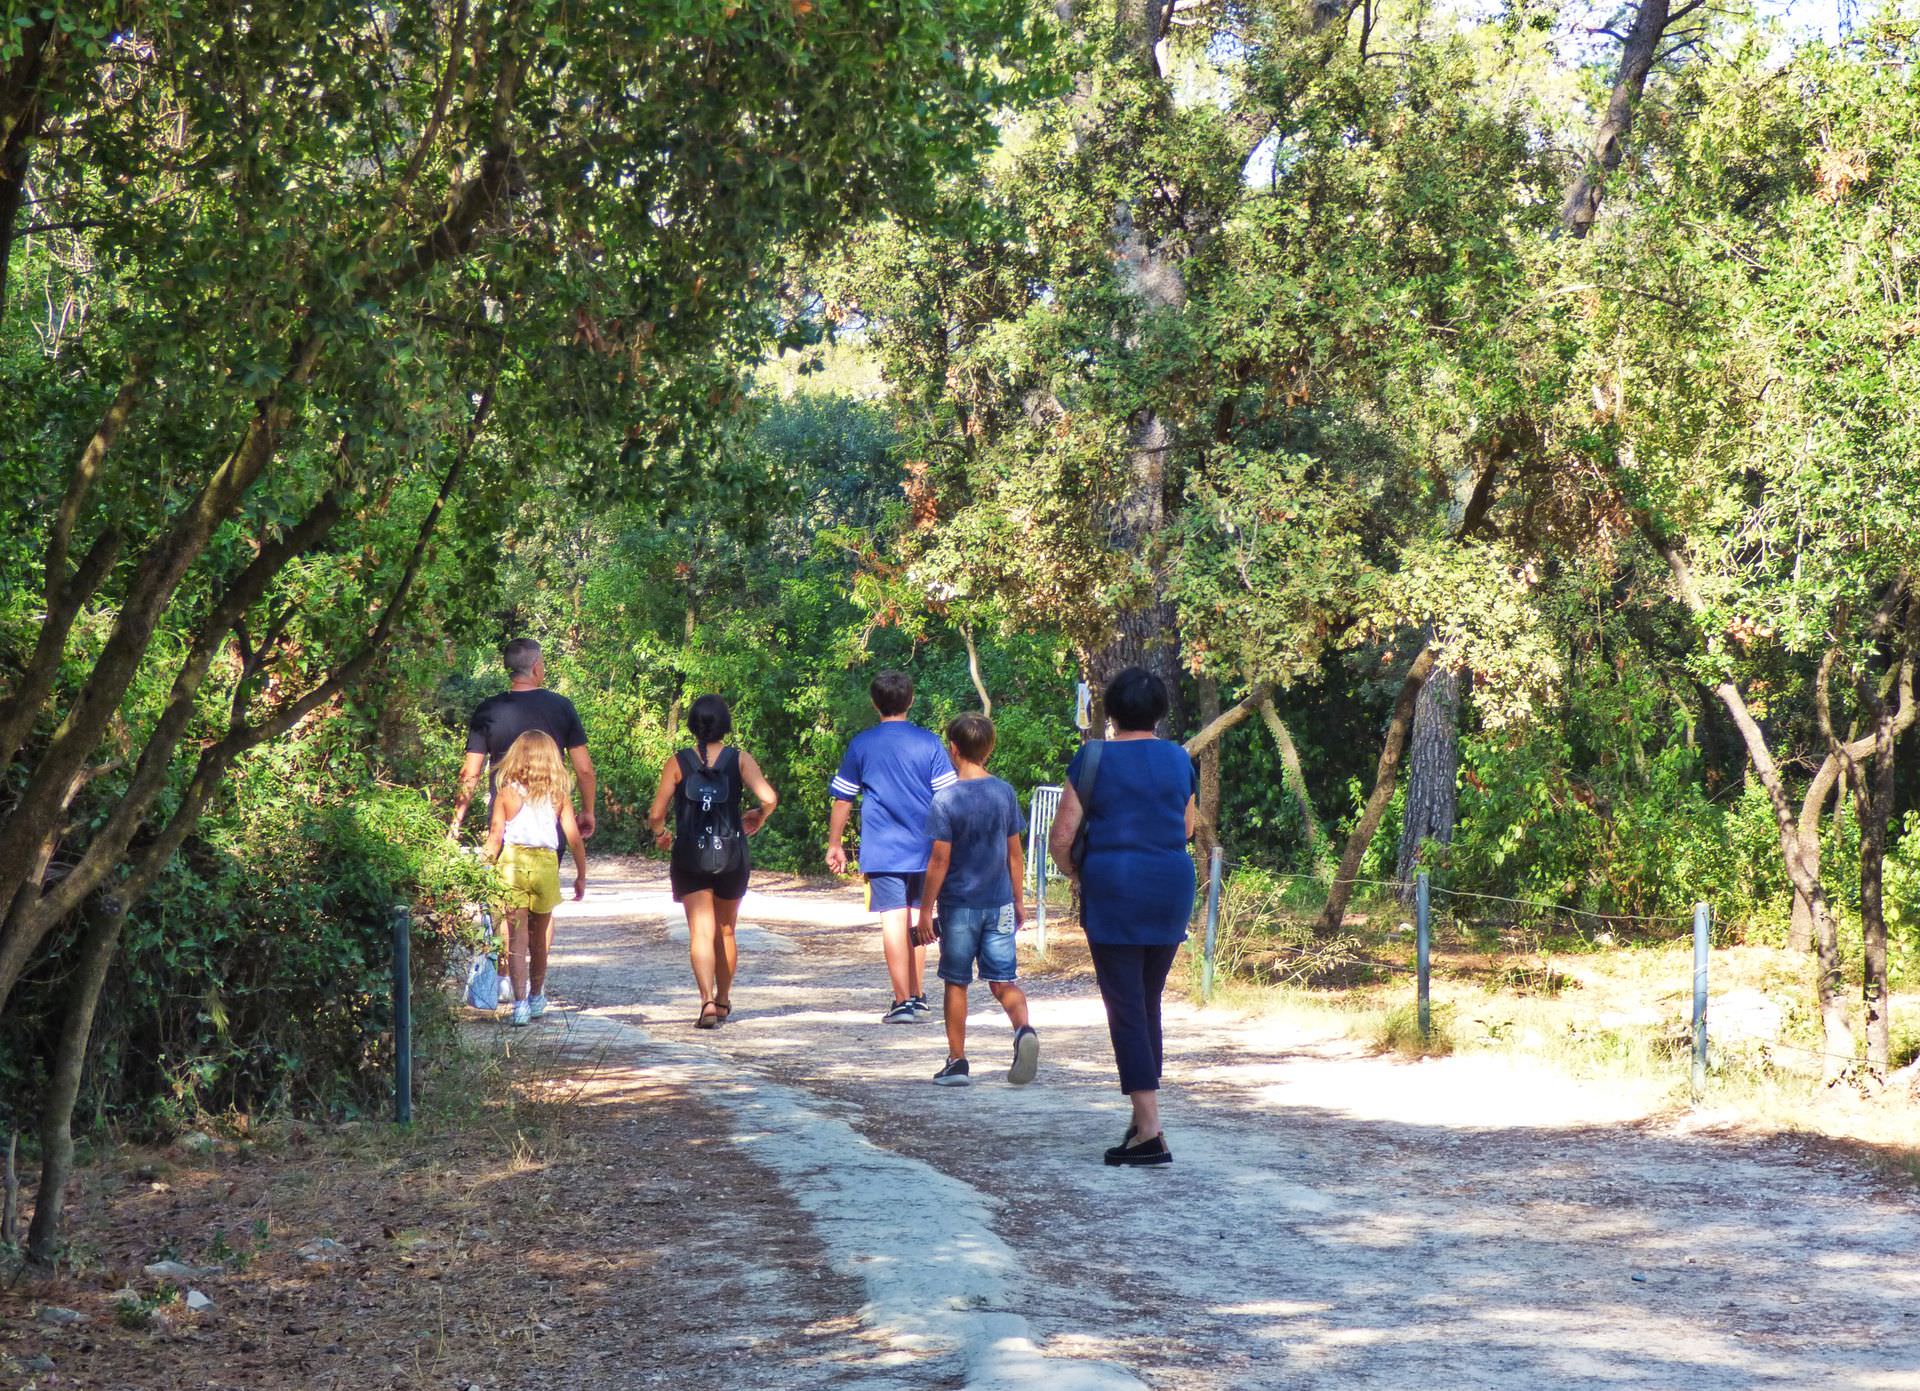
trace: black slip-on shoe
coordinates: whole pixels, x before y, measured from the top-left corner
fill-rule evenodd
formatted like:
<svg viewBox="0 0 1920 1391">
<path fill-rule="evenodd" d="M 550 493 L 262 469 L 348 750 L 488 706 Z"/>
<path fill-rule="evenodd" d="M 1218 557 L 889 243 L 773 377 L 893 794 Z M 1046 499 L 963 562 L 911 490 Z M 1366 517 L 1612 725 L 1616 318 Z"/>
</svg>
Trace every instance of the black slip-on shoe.
<svg viewBox="0 0 1920 1391">
<path fill-rule="evenodd" d="M 1157 1134 L 1149 1140 L 1137 1144 L 1116 1146 L 1105 1151 L 1104 1162 L 1110 1166 L 1145 1166 L 1170 1164 L 1173 1158 L 1162 1134 Z"/>
</svg>

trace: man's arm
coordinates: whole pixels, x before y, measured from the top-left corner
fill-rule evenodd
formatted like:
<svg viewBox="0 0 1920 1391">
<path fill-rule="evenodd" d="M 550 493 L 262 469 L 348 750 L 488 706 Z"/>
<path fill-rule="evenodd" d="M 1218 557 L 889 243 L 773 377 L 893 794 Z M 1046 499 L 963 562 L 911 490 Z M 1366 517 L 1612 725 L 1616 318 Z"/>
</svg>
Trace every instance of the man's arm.
<svg viewBox="0 0 1920 1391">
<path fill-rule="evenodd" d="M 827 866 L 832 873 L 839 874 L 846 872 L 847 859 L 843 844 L 844 833 L 852 808 L 852 803 L 836 796 L 832 803 L 826 859 Z"/>
<path fill-rule="evenodd" d="M 449 823 L 448 836 L 449 840 L 457 840 L 475 791 L 487 765 L 487 756 L 485 752 L 469 751 L 465 756 L 460 775 L 459 785 Z"/>
<path fill-rule="evenodd" d="M 596 825 L 595 809 L 596 775 L 587 746 L 582 742 L 568 750 L 579 790 L 581 806 L 576 815 L 579 832 L 583 840 L 593 837 Z"/>
<path fill-rule="evenodd" d="M 922 888 L 919 922 L 913 934 L 913 943 L 924 947 L 934 941 L 933 920 L 939 892 L 944 883 L 950 865 L 951 841 L 935 840 L 932 846 Z"/>
</svg>

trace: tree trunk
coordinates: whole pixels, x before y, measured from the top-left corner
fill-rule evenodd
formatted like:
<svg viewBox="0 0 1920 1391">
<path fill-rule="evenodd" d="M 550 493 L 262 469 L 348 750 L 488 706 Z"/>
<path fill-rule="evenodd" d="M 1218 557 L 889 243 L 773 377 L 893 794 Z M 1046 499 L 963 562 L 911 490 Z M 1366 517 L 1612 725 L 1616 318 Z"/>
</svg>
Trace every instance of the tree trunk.
<svg viewBox="0 0 1920 1391">
<path fill-rule="evenodd" d="M 1294 798 L 1300 813 L 1311 859 L 1316 868 L 1329 862 L 1329 847 L 1306 784 L 1298 751 L 1289 729 L 1279 715 L 1270 697 L 1262 697 L 1260 712 L 1278 749 L 1281 760 L 1283 783 Z"/>
<path fill-rule="evenodd" d="M 1829 755 L 1818 768 L 1803 798 L 1797 825 L 1797 834 L 1803 859 L 1812 875 L 1819 876 L 1821 857 L 1820 825 L 1829 797 L 1833 799 L 1834 815 L 1838 814 L 1840 797 L 1845 791 L 1840 782 L 1838 760 Z M 1793 890 L 1792 907 L 1788 935 L 1788 949 L 1803 953 L 1812 952 L 1814 937 L 1813 918 L 1809 902 L 1797 887 Z"/>
<path fill-rule="evenodd" d="M 681 725 L 681 716 L 685 693 L 686 680 L 684 672 L 679 672 L 669 710 L 667 724 L 669 738 L 675 737 Z M 690 588 L 685 605 L 683 630 L 684 638 L 684 651 L 692 648 L 697 626 L 697 615 L 694 597 Z"/>
<path fill-rule="evenodd" d="M 1166 686 L 1170 704 L 1168 716 L 1157 729 L 1163 736 L 1181 728 L 1185 721 L 1183 695 L 1173 605 L 1162 603 L 1119 613 L 1115 620 L 1115 635 L 1105 646 L 1090 654 L 1085 675 L 1095 700 L 1094 737 L 1104 737 L 1104 694 L 1107 684 L 1122 670 L 1138 665 L 1156 674 Z"/>
<path fill-rule="evenodd" d="M 1753 774 L 1759 779 L 1773 809 L 1781 853 L 1791 884 L 1808 902 L 1813 924 L 1818 973 L 1816 993 L 1823 1024 L 1824 1073 L 1829 1080 L 1837 1077 L 1853 1054 L 1853 1039 L 1845 996 L 1845 978 L 1837 925 L 1817 870 L 1810 868 L 1802 856 L 1797 817 L 1763 730 L 1754 718 L 1738 686 L 1729 680 L 1714 686 L 1714 693 L 1729 713 L 1745 744 Z M 1684 606 L 1698 619 L 1707 611 L 1680 545 L 1643 517 L 1641 526 L 1653 548 L 1665 558 Z M 1824 706 L 1825 672 L 1818 688 Z M 1903 693 L 1903 707 L 1910 703 Z"/>
<path fill-rule="evenodd" d="M 81 1083 L 97 1005 L 120 936 L 125 909 L 102 913 L 90 923 L 82 937 L 70 997 L 40 1114 L 41 1174 L 27 1248 L 29 1259 L 38 1265 L 51 1265 L 59 1251 L 67 1186 L 72 1176 L 73 1148 L 71 1123 Z"/>
<path fill-rule="evenodd" d="M 1880 736 L 1871 768 L 1855 768 L 1856 802 L 1861 824 L 1861 910 L 1864 956 L 1863 989 L 1868 1064 L 1884 1074 L 1890 1064 L 1890 1027 L 1891 989 L 1888 962 L 1888 942 L 1884 898 L 1884 870 L 1889 824 L 1893 811 L 1894 775 L 1894 749 L 1890 717 L 1883 712 L 1878 724 Z"/>
<path fill-rule="evenodd" d="M 1456 822 L 1459 755 L 1457 730 L 1460 696 L 1460 674 L 1449 668 L 1437 666 L 1421 689 L 1417 701 L 1408 760 L 1407 796 L 1395 872 L 1403 901 L 1411 901 L 1416 871 L 1420 868 L 1423 849 L 1428 840 L 1444 845 L 1450 843 Z"/>
<path fill-rule="evenodd" d="M 1585 238 L 1597 216 L 1607 176 L 1621 164 L 1634 115 L 1664 37 L 1671 23 L 1697 8 L 1700 0 L 1685 4 L 1677 11 L 1671 11 L 1670 0 L 1640 0 L 1634 21 L 1623 40 L 1621 55 L 1609 102 L 1589 148 L 1587 158 L 1566 194 L 1561 216 L 1563 232 L 1575 238 Z"/>
<path fill-rule="evenodd" d="M 1217 736 L 1206 744 L 1197 757 L 1197 769 L 1199 780 L 1195 845 L 1199 862 L 1204 865 L 1210 862 L 1211 852 L 1219 842 L 1219 822 L 1221 803 L 1220 755 L 1221 737 Z M 1221 710 L 1218 683 L 1214 678 L 1206 677 L 1199 681 L 1198 717 L 1207 727 L 1220 717 Z"/>
<path fill-rule="evenodd" d="M 960 627 L 968 657 L 968 667 L 971 680 L 981 703 L 981 712 L 991 719 L 993 710 L 991 695 L 984 680 L 971 623 L 962 623 Z"/>
<path fill-rule="evenodd" d="M 30 167 L 33 142 L 37 139 L 46 116 L 44 90 L 66 47 L 65 31 L 55 27 L 51 18 L 34 18 L 30 10 L 26 16 L 28 27 L 16 32 L 20 55 L 0 71 L 0 322 L 6 314 L 11 255 L 17 234 L 18 215 L 25 198 L 25 180 Z"/>
<path fill-rule="evenodd" d="M 1430 675 L 1436 660 L 1436 650 L 1429 644 L 1417 655 L 1402 685 L 1388 725 L 1372 792 L 1349 836 L 1329 892 L 1328 901 L 1315 927 L 1320 933 L 1332 933 L 1341 928 L 1361 862 L 1378 827 L 1395 786 L 1399 764 L 1420 691 Z"/>
</svg>

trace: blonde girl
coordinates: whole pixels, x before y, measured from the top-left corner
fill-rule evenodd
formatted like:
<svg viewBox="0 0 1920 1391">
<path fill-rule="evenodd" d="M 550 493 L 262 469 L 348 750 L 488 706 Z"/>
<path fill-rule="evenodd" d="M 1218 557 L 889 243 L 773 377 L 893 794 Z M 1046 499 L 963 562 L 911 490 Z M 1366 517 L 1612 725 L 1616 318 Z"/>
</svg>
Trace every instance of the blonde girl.
<svg viewBox="0 0 1920 1391">
<path fill-rule="evenodd" d="M 558 864 L 558 844 L 563 834 L 575 861 L 574 900 L 585 897 L 586 857 L 573 806 L 571 783 L 557 743 L 545 732 L 531 731 L 518 736 L 498 766 L 486 854 L 496 862 L 510 889 L 507 922 L 509 967 L 513 991 L 512 1025 L 524 1026 L 545 1011 L 550 920 L 561 899 Z"/>
</svg>

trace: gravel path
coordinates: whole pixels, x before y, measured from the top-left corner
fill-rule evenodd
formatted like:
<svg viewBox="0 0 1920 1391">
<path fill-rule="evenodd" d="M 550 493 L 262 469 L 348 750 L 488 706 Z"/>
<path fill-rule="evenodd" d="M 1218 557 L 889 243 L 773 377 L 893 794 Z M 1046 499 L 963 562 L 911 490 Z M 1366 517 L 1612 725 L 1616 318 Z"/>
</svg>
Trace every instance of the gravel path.
<svg viewBox="0 0 1920 1391">
<path fill-rule="evenodd" d="M 1177 1163 L 1159 1171 L 1114 1171 L 1098 1161 L 1125 1125 L 1097 997 L 1087 981 L 1037 981 L 1032 1010 L 1045 1048 L 1038 1084 L 1018 1090 L 1001 1081 L 1009 1034 L 996 1008 L 978 991 L 971 1048 L 976 1085 L 960 1090 L 927 1085 L 945 1055 L 938 1018 L 910 1027 L 878 1023 L 887 996 L 876 935 L 856 893 L 785 885 L 748 897 L 733 1022 L 699 1033 L 680 917 L 657 867 L 642 861 L 599 861 L 588 902 L 561 910 L 552 991 L 563 1006 L 537 1034 L 593 1053 L 601 1067 L 690 1088 L 731 1121 L 730 1141 L 775 1179 L 839 1276 L 857 1277 L 867 1302 L 853 1313 L 875 1355 L 839 1386 L 1118 1391 L 1122 1388 L 1489 1388 L 1868 1388 L 1920 1388 L 1920 1202 L 1801 1142 L 1733 1138 L 1652 1116 L 1653 1099 L 1482 1056 L 1406 1064 L 1288 1026 L 1171 1006 L 1165 1120 Z"/>
</svg>

